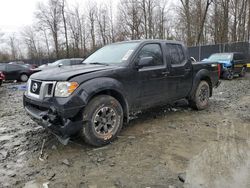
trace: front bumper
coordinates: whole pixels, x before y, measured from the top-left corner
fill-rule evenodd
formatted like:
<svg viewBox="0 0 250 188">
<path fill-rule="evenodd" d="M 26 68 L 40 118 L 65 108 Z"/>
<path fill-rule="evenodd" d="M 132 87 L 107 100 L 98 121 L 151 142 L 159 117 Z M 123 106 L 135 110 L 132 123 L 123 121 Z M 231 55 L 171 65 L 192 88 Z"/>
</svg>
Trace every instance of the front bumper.
<svg viewBox="0 0 250 188">
<path fill-rule="evenodd" d="M 82 128 L 83 124 L 81 116 L 82 108 L 82 106 L 80 106 L 67 108 L 63 106 L 61 107 L 57 105 L 55 101 L 51 102 L 45 101 L 39 101 L 32 99 L 31 99 L 25 95 L 23 97 L 23 104 L 26 111 L 29 116 L 36 122 L 43 127 L 51 131 L 60 138 L 60 141 L 64 140 L 64 141 L 69 139 L 72 136 L 78 133 Z"/>
</svg>

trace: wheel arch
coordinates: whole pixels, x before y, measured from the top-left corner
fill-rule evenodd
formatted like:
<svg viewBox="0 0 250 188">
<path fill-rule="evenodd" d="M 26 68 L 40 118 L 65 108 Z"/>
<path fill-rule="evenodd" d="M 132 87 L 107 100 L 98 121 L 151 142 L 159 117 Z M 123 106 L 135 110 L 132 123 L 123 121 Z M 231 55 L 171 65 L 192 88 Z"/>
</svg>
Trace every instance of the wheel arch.
<svg viewBox="0 0 250 188">
<path fill-rule="evenodd" d="M 121 104 L 124 114 L 124 116 L 127 122 L 129 118 L 129 110 L 127 102 L 125 99 L 125 97 L 119 92 L 113 89 L 105 89 L 100 91 L 99 91 L 96 93 L 95 93 L 89 97 L 88 96 L 87 103 L 89 103 L 89 101 L 96 97 L 100 95 L 108 95 L 113 97 Z"/>
<path fill-rule="evenodd" d="M 194 78 L 193 82 L 193 86 L 190 93 L 189 97 L 192 97 L 194 94 L 196 90 L 196 89 L 201 81 L 205 81 L 209 84 L 210 92 L 210 98 L 212 95 L 213 91 L 212 80 L 211 80 L 209 71 L 205 69 L 203 69 L 199 71 Z"/>
<path fill-rule="evenodd" d="M 118 81 L 111 78 L 99 78 L 91 80 L 90 80 L 84 83 L 80 86 L 84 92 L 81 93 L 81 97 L 84 101 L 86 105 L 87 104 L 95 97 L 99 95 L 108 95 L 113 97 L 121 104 L 124 114 L 124 118 L 128 123 L 129 117 L 129 106 L 128 102 L 126 98 L 126 94 L 122 86 L 122 83 L 118 82 Z"/>
</svg>

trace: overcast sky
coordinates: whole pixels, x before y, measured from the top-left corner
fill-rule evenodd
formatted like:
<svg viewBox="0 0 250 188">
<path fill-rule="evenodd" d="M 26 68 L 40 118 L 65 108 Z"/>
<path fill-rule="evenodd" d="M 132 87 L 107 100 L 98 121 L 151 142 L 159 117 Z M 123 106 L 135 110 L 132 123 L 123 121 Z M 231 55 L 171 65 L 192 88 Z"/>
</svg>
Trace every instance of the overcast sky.
<svg viewBox="0 0 250 188">
<path fill-rule="evenodd" d="M 32 23 L 34 19 L 34 13 L 37 7 L 38 2 L 44 2 L 48 0 L 0 0 L 0 31 L 7 33 L 10 32 L 15 32 L 20 30 L 23 26 L 32 24 Z M 76 5 L 76 3 L 80 5 L 83 5 L 83 3 L 89 0 L 67 0 L 67 2 L 70 6 L 72 5 Z M 102 2 L 106 0 L 97 0 L 99 4 L 99 2 Z M 112 2 L 117 2 L 117 0 L 113 0 Z"/>
<path fill-rule="evenodd" d="M 24 25 L 28 25 L 32 23 L 33 17 L 34 19 L 33 14 L 39 1 L 40 0 L 0 0 L 0 30 L 4 32 L 14 32 Z"/>
</svg>

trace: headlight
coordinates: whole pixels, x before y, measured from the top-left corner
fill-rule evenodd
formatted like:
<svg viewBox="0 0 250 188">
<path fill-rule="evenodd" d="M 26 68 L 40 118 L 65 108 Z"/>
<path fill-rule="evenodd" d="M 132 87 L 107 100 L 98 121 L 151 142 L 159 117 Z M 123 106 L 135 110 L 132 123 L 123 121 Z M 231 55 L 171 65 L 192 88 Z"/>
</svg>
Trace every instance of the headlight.
<svg viewBox="0 0 250 188">
<path fill-rule="evenodd" d="M 55 90 L 55 96 L 58 97 L 67 97 L 71 95 L 77 88 L 80 85 L 76 82 L 57 82 Z"/>
</svg>

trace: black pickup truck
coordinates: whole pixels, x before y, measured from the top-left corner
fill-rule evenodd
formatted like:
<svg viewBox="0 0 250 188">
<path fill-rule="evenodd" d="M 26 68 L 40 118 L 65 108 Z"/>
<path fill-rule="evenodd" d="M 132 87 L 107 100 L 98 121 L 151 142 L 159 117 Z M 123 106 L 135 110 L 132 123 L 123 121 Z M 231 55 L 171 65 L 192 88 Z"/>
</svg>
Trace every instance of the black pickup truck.
<svg viewBox="0 0 250 188">
<path fill-rule="evenodd" d="M 128 122 L 130 113 L 140 110 L 156 106 L 165 105 L 184 98 L 187 99 L 192 107 L 199 110 L 205 109 L 208 105 L 214 87 L 218 86 L 219 82 L 219 76 L 217 63 L 192 62 L 188 57 L 188 53 L 186 47 L 181 43 L 173 41 L 157 40 L 142 40 L 136 41 L 122 42 L 108 45 L 100 49 L 86 59 L 82 64 L 84 65 L 59 67 L 52 70 L 43 71 L 32 75 L 28 82 L 28 87 L 23 99 L 24 107 L 28 114 L 37 122 L 44 127 L 52 131 L 60 140 L 66 144 L 70 137 L 74 135 L 80 134 L 84 139 L 88 143 L 95 146 L 101 146 L 109 143 L 116 138 L 121 129 L 124 122 Z"/>
</svg>

